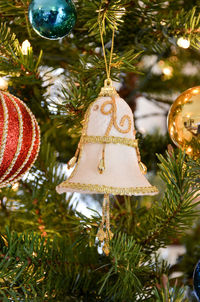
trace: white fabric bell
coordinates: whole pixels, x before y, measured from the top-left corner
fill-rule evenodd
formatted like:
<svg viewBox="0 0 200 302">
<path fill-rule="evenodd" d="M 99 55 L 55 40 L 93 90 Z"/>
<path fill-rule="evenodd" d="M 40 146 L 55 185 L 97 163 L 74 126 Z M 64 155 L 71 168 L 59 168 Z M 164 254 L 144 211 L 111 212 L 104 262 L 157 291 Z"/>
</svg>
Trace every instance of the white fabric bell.
<svg viewBox="0 0 200 302">
<path fill-rule="evenodd" d="M 81 139 L 79 144 L 80 150 L 76 166 L 70 177 L 56 188 L 58 193 L 68 192 L 93 193 L 121 195 L 153 195 L 158 193 L 157 188 L 151 185 L 141 171 L 139 167 L 135 136 L 135 131 L 133 119 L 133 114 L 127 103 L 116 93 L 111 96 L 99 96 L 89 107 L 86 113 L 84 123 Z M 99 173 L 99 166 L 102 162 L 102 154 L 104 148 L 104 167 L 103 173 Z"/>
</svg>

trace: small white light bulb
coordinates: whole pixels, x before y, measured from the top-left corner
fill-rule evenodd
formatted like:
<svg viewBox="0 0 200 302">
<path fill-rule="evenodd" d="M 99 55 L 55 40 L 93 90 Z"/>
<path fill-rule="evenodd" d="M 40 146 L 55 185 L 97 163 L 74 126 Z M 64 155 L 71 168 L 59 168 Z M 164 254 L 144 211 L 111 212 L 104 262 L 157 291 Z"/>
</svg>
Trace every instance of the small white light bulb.
<svg viewBox="0 0 200 302">
<path fill-rule="evenodd" d="M 194 150 L 190 147 L 187 148 L 187 153 L 190 153 Z"/>
<path fill-rule="evenodd" d="M 165 66 L 162 70 L 163 74 L 167 76 L 172 76 L 173 70 L 174 69 L 170 66 L 166 67 Z"/>
<path fill-rule="evenodd" d="M 177 41 L 177 45 L 182 48 L 186 49 L 190 47 L 190 41 L 182 37 L 180 37 Z"/>
<path fill-rule="evenodd" d="M 27 55 L 29 50 L 30 50 L 31 46 L 30 42 L 27 40 L 25 40 L 22 44 L 21 48 L 23 55 Z"/>
<path fill-rule="evenodd" d="M 4 78 L 0 77 L 0 90 L 7 90 L 8 88 L 8 83 Z"/>
<path fill-rule="evenodd" d="M 19 188 L 19 183 L 17 183 L 19 182 L 15 183 L 12 185 L 12 189 L 13 191 L 17 191 Z"/>
</svg>

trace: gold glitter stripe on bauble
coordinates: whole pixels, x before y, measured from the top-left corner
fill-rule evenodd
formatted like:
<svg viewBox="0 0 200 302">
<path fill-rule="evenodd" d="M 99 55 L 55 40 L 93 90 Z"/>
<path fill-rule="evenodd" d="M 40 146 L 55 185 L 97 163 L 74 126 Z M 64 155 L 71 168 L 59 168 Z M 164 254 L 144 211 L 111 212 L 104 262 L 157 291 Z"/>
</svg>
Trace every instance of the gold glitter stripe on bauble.
<svg viewBox="0 0 200 302">
<path fill-rule="evenodd" d="M 31 146 L 29 150 L 26 158 L 24 162 L 20 168 L 16 171 L 14 175 L 10 178 L 0 185 L 0 188 L 6 186 L 6 185 L 14 183 L 21 179 L 31 168 L 34 164 L 38 156 L 40 148 L 40 129 L 36 119 L 35 118 L 35 117 L 31 111 L 26 105 L 26 104 L 19 99 L 20 98 L 15 97 L 26 109 L 30 115 L 31 116 L 31 120 L 33 132 L 33 137 Z M 30 158 L 32 152 L 36 139 L 36 127 L 38 131 L 39 141 L 37 151 L 35 157 L 30 165 L 23 174 L 21 174 L 20 173 Z M 10 97 L 12 97 L 9 93 L 5 93 Z M 17 177 L 18 174 L 20 174 L 19 176 Z"/>
<path fill-rule="evenodd" d="M 23 137 L 23 120 L 20 108 L 19 107 L 14 98 L 9 94 L 8 96 L 13 103 L 16 108 L 18 112 L 18 116 L 20 125 L 20 130 L 19 141 L 21 141 L 21 145 L 22 145 Z M 30 157 L 29 153 L 29 151 L 25 160 L 20 168 L 16 171 L 14 175 L 12 175 L 9 179 L 5 181 L 2 185 L 4 185 L 4 186 L 9 183 L 10 184 L 12 180 L 13 179 L 18 175 L 25 165 Z M 32 117 L 31 116 L 32 129 L 34 132 L 35 135 L 34 121 Z M 25 104 L 21 102 L 20 101 L 25 108 L 30 115 L 30 110 L 27 110 L 28 109 L 24 106 Z M 34 142 L 32 142 L 32 146 L 31 144 L 32 150 L 34 145 L 35 139 L 34 137 Z M 18 153 L 17 152 L 17 157 L 18 157 L 20 153 L 20 149 Z M 15 161 L 12 167 L 12 169 L 14 165 L 16 161 Z M 22 136 L 21 133 L 21 128 L 22 130 Z M 6 177 L 8 175 L 7 173 Z M 10 170 L 9 173 L 11 170 L 10 168 Z M 20 176 L 21 178 L 21 175 Z"/>
<path fill-rule="evenodd" d="M 23 137 L 23 121 L 21 111 L 18 105 L 10 95 L 9 97 L 16 110 L 18 115 L 19 125 L 19 135 L 17 147 L 15 154 L 11 162 L 9 167 L 8 168 L 5 172 L 0 179 L 1 184 L 3 181 L 10 172 L 14 166 L 20 153 L 22 145 Z"/>
<path fill-rule="evenodd" d="M 67 188 L 68 189 L 74 189 L 80 191 L 99 193 L 105 194 L 122 195 L 142 195 L 153 193 L 158 193 L 158 189 L 154 186 L 146 187 L 134 187 L 124 188 L 108 186 L 104 185 L 92 184 L 87 184 L 77 183 L 71 182 L 67 180 L 57 187 L 59 189 Z"/>
<path fill-rule="evenodd" d="M 120 137 L 110 136 L 91 136 L 83 135 L 81 140 L 83 144 L 84 143 L 96 143 L 107 144 L 111 143 L 116 144 L 121 144 L 136 148 L 138 147 L 138 140 L 136 139 L 132 139 Z"/>
<path fill-rule="evenodd" d="M 33 147 L 31 150 L 30 148 L 26 158 L 24 163 L 23 164 L 14 175 L 1 185 L 0 184 L 0 188 L 5 186 L 6 185 L 10 184 L 15 183 L 18 181 L 31 169 L 35 162 L 38 156 L 40 148 L 39 149 L 40 143 L 40 129 L 37 123 L 36 119 L 34 119 L 36 122 L 36 126 L 38 130 L 39 138 L 39 142 L 37 151 L 34 159 L 31 164 L 26 170 L 23 174 L 21 174 L 17 177 L 16 177 L 24 167 L 25 165 L 28 161 L 31 155 Z M 36 134 L 35 127 L 33 128 L 34 130 L 35 136 L 36 138 Z M 33 146 L 34 146 L 35 140 L 34 138 L 33 142 Z"/>
<path fill-rule="evenodd" d="M 8 109 L 6 103 L 6 102 L 2 93 L 0 91 L 0 96 L 3 109 L 4 119 L 4 125 L 2 138 L 0 148 L 0 167 L 1 165 L 3 160 L 5 148 L 7 139 L 8 129 L 8 118 L 9 120 Z"/>
</svg>

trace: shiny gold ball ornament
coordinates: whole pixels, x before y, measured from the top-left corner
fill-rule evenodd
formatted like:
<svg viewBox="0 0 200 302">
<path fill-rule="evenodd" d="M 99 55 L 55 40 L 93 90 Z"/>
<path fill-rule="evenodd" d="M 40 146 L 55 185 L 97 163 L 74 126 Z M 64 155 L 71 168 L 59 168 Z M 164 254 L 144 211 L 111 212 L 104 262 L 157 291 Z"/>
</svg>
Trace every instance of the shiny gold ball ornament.
<svg viewBox="0 0 200 302">
<path fill-rule="evenodd" d="M 180 95 L 175 101 L 171 107 L 169 112 L 168 119 L 168 130 L 171 138 L 176 145 L 186 151 L 187 154 L 197 159 L 200 155 L 200 86 L 196 86 L 187 90 Z"/>
</svg>

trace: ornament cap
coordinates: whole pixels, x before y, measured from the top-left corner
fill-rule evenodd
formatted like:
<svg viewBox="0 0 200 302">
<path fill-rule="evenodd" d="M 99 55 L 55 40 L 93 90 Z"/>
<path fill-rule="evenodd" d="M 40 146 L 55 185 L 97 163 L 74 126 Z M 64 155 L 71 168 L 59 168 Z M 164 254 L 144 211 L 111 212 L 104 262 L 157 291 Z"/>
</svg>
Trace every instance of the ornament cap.
<svg viewBox="0 0 200 302">
<path fill-rule="evenodd" d="M 113 84 L 111 79 L 109 78 L 107 78 L 104 82 L 104 87 L 102 87 L 100 92 L 99 97 L 104 97 L 111 96 L 109 97 L 114 96 L 118 96 L 118 94 L 115 88 L 114 86 L 113 88 Z"/>
</svg>

